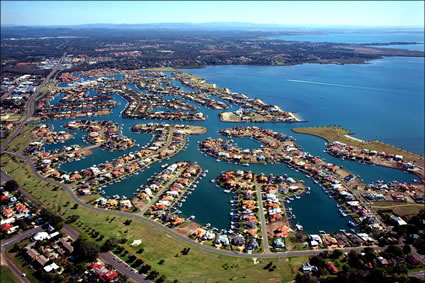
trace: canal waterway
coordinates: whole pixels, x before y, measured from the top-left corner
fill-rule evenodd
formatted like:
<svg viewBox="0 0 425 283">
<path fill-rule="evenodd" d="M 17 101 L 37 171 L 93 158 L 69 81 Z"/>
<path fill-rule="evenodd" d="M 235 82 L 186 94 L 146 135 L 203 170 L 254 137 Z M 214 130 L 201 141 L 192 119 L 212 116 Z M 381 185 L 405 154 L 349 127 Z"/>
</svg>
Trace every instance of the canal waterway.
<svg viewBox="0 0 425 283">
<path fill-rule="evenodd" d="M 241 126 L 260 126 L 295 137 L 298 143 L 304 150 L 335 164 L 341 165 L 368 183 L 378 180 L 390 181 L 411 182 L 415 176 L 398 170 L 336 159 L 324 152 L 325 141 L 317 137 L 293 133 L 290 128 L 301 126 L 337 124 L 340 119 L 344 122 L 343 126 L 352 129 L 356 123 L 349 123 L 351 100 L 358 100 L 354 96 L 358 95 L 357 88 L 340 88 L 307 84 L 294 84 L 298 89 L 290 88 L 291 84 L 286 83 L 287 78 L 302 78 L 303 73 L 309 79 L 309 75 L 318 77 L 313 79 L 325 79 L 318 72 L 329 72 L 329 68 L 341 68 L 333 71 L 353 68 L 353 65 L 345 66 L 323 65 L 304 65 L 289 67 L 255 67 L 237 66 L 215 67 L 187 71 L 201 76 L 221 87 L 228 87 L 233 91 L 245 93 L 251 97 L 260 97 L 267 103 L 277 104 L 287 111 L 298 111 L 301 117 L 311 121 L 307 123 L 285 124 L 281 123 L 247 124 L 219 122 L 218 114 L 223 111 L 208 109 L 185 100 L 195 106 L 209 118 L 205 121 L 188 122 L 182 121 L 167 121 L 132 119 L 123 119 L 120 114 L 127 104 L 125 99 L 115 93 L 112 98 L 119 103 L 108 116 L 86 118 L 98 120 L 113 120 L 122 126 L 122 134 L 135 140 L 138 146 L 122 151 L 109 152 L 99 148 L 94 149 L 92 154 L 82 160 L 66 163 L 60 166 L 60 170 L 71 172 L 80 170 L 113 159 L 126 153 L 134 151 L 150 142 L 153 135 L 134 133 L 130 129 L 134 124 L 154 122 L 173 124 L 203 125 L 209 130 L 205 135 L 190 136 L 185 150 L 168 160 L 154 164 L 149 168 L 118 183 L 113 183 L 104 189 L 108 197 L 116 194 L 132 197 L 138 188 L 146 183 L 147 179 L 161 170 L 161 165 L 186 160 L 197 161 L 202 168 L 208 170 L 207 176 L 202 179 L 193 193 L 189 196 L 181 209 L 183 217 L 194 215 L 200 224 L 210 223 L 214 227 L 228 229 L 230 225 L 229 215 L 231 194 L 226 194 L 210 180 L 215 178 L 224 171 L 241 169 L 259 173 L 279 175 L 287 174 L 292 177 L 302 180 L 311 188 L 311 194 L 307 194 L 289 204 L 297 218 L 292 222 L 302 224 L 307 233 L 316 233 L 320 230 L 331 232 L 350 228 L 347 224 L 349 217 L 342 217 L 338 211 L 335 200 L 328 197 L 320 187 L 302 174 L 291 169 L 284 164 L 239 166 L 222 161 L 218 162 L 213 158 L 204 155 L 198 148 L 199 143 L 208 137 L 217 138 L 226 138 L 218 134 L 219 130 L 226 127 Z M 47 145 L 46 149 L 59 148 L 65 145 L 79 144 L 86 145 L 82 139 L 87 132 L 75 130 L 67 130 L 75 135 L 75 138 L 63 144 Z M 410 86 L 411 90 L 398 100 L 409 100 L 408 105 L 412 100 L 419 104 L 416 92 L 424 83 Z M 250 139 L 232 138 L 240 147 L 250 149 L 259 147 L 260 143 Z M 64 130 L 63 125 L 72 120 L 52 120 L 45 122 L 53 126 L 55 130 Z M 368 135 L 372 126 L 367 123 L 354 128 L 356 132 Z M 377 71 L 373 62 L 369 65 L 362 65 L 366 77 Z M 369 81 L 358 86 L 374 89 L 381 87 Z M 379 90 L 380 95 L 395 96 L 394 91 Z M 371 99 L 372 106 L 367 109 L 379 106 L 378 99 Z M 390 138 L 389 131 L 378 128 L 376 130 Z M 416 126 L 411 126 L 407 132 L 410 138 Z M 358 82 L 341 82 L 336 80 L 338 84 L 347 84 L 354 85 Z M 399 124 L 394 124 L 393 130 L 396 137 Z M 392 103 L 387 111 L 398 111 Z M 407 148 L 413 145 L 403 140 L 402 144 Z M 368 111 L 361 110 L 362 115 L 366 115 Z M 362 98 L 374 96 L 363 94 Z M 57 97 L 50 102 L 57 103 Z M 136 86 L 129 86 L 133 89 L 138 90 Z M 321 102 L 321 95 L 326 102 Z M 238 109 L 235 104 L 231 109 Z M 378 66 L 387 64 L 380 62 Z M 328 103 L 328 107 L 321 105 Z M 339 108 L 334 111 L 333 106 Z M 387 114 L 384 118 L 391 118 Z M 417 117 L 419 112 L 412 116 Z M 177 81 L 174 85 L 180 85 Z"/>
</svg>

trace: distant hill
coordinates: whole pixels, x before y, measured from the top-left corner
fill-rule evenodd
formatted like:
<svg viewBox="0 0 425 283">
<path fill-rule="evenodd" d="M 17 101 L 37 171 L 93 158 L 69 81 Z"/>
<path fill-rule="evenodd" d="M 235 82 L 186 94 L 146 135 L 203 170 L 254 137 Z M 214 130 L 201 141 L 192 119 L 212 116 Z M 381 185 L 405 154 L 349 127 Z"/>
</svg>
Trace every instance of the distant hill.
<svg viewBox="0 0 425 283">
<path fill-rule="evenodd" d="M 407 31 L 418 32 L 423 32 L 423 27 L 375 27 L 353 26 L 339 26 L 317 25 L 295 25 L 273 24 L 260 24 L 237 22 L 220 22 L 198 23 L 183 22 L 181 23 L 157 23 L 135 24 L 118 24 L 102 23 L 92 24 L 70 25 L 38 25 L 32 26 L 6 25 L 1 25 L 1 29 L 30 29 L 51 28 L 55 29 L 59 28 L 72 29 L 162 29 L 185 30 L 249 30 L 254 31 L 269 30 L 280 31 L 284 30 L 289 31 L 310 31 L 314 30 L 331 31 L 347 31 L 360 30 L 365 31 L 376 30 L 383 31 L 387 30 L 393 32 Z"/>
</svg>

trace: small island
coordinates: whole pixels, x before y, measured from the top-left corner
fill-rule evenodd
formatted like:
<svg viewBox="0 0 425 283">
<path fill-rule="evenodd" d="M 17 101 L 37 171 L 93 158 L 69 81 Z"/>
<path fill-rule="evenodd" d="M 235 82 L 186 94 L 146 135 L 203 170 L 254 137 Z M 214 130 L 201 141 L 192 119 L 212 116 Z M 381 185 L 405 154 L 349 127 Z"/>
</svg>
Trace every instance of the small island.
<svg viewBox="0 0 425 283">
<path fill-rule="evenodd" d="M 422 179 L 424 179 L 424 157 L 392 146 L 379 141 L 364 141 L 360 139 L 352 137 L 353 132 L 338 126 L 325 126 L 323 127 L 313 127 L 293 128 L 292 132 L 314 135 L 325 139 L 328 143 L 327 151 L 332 155 L 344 159 L 349 159 L 403 170 L 413 173 Z"/>
</svg>

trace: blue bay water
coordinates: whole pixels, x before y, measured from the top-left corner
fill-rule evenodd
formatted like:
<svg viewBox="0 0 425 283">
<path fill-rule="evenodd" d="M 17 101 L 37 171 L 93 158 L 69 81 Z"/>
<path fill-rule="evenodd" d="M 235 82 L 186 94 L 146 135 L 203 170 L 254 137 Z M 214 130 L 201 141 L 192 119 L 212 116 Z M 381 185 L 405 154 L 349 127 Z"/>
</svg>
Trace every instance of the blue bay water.
<svg viewBox="0 0 425 283">
<path fill-rule="evenodd" d="M 261 66 L 213 66 L 202 69 L 195 69 L 185 70 L 217 84 L 218 87 L 228 87 L 234 92 L 244 93 L 251 97 L 257 97 L 263 99 L 265 103 L 276 104 L 285 110 L 295 112 L 309 123 L 299 123 L 292 126 L 308 126 L 339 125 L 354 132 L 356 137 L 367 140 L 379 140 L 416 153 L 424 155 L 424 58 L 389 57 L 381 60 L 374 60 L 366 64 L 338 65 L 307 64 L 292 66 L 275 67 Z"/>
<path fill-rule="evenodd" d="M 406 45 L 392 45 L 382 46 L 376 45 L 377 47 L 388 48 L 395 48 L 419 51 L 424 51 L 424 31 L 419 32 L 395 32 L 381 33 L 353 32 L 339 33 L 335 32 L 331 33 L 309 34 L 274 36 L 270 38 L 291 41 L 325 42 L 340 43 L 366 44 L 371 43 L 380 43 L 403 42 L 415 42 L 418 44 Z"/>
</svg>

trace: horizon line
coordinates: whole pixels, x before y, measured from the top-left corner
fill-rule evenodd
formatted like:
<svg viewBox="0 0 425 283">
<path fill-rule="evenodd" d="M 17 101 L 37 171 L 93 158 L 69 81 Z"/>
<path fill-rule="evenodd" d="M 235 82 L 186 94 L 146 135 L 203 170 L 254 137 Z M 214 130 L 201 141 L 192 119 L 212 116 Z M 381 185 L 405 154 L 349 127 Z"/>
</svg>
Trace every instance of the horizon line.
<svg viewBox="0 0 425 283">
<path fill-rule="evenodd" d="M 347 27 L 356 28 L 354 27 L 363 28 L 420 28 L 424 29 L 425 25 L 420 26 L 420 25 L 361 25 L 339 24 L 290 24 L 262 23 L 240 22 L 161 22 L 139 23 L 103 23 L 93 23 L 71 24 L 28 24 L 24 25 L 16 24 L 1 23 L 1 27 L 44 27 L 54 26 L 69 27 L 73 26 L 96 25 L 153 25 L 168 24 L 166 25 L 179 24 L 204 25 L 205 24 L 241 24 L 257 26 L 262 26 L 301 27 L 329 27 Z"/>
</svg>

